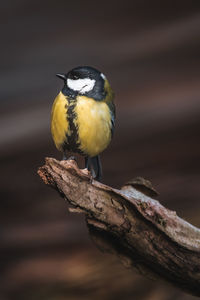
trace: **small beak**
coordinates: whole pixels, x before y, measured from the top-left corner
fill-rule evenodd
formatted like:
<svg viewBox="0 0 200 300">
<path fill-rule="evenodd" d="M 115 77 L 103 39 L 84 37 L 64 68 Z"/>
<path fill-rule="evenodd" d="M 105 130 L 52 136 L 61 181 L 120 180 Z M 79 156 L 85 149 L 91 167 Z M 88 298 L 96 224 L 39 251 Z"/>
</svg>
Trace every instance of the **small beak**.
<svg viewBox="0 0 200 300">
<path fill-rule="evenodd" d="M 57 77 L 65 81 L 66 79 L 66 75 L 65 74 L 61 74 L 60 73 L 56 74 Z"/>
</svg>

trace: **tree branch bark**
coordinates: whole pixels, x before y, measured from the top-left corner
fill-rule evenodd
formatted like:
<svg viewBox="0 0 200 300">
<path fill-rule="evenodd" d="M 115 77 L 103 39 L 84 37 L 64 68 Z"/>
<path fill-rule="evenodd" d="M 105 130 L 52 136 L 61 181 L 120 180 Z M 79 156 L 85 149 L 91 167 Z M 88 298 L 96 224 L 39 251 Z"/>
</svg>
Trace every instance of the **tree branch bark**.
<svg viewBox="0 0 200 300">
<path fill-rule="evenodd" d="M 141 273 L 147 276 L 164 279 L 183 290 L 195 295 L 200 296 L 200 230 L 177 216 L 175 212 L 164 207 L 157 201 L 150 197 L 156 193 L 149 183 L 141 178 L 129 182 L 119 190 L 93 180 L 87 170 L 80 170 L 75 161 L 71 160 L 65 161 L 58 161 L 52 158 L 46 158 L 46 163 L 43 167 L 39 168 L 38 173 L 45 183 L 57 190 L 69 203 L 72 207 L 69 208 L 71 212 L 85 213 L 89 230 L 96 244 L 102 249 L 117 254 L 125 265 L 129 267 L 134 267 Z"/>
</svg>

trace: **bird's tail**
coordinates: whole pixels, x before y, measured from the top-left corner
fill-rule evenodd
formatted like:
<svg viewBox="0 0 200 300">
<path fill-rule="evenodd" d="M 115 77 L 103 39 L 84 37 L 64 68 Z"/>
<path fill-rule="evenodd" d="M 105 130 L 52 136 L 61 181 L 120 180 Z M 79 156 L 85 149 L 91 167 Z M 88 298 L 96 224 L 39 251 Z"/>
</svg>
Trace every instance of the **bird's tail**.
<svg viewBox="0 0 200 300">
<path fill-rule="evenodd" d="M 98 156 L 92 157 L 86 157 L 85 160 L 85 166 L 91 173 L 93 178 L 96 180 L 100 181 L 102 177 L 102 170 L 101 163 L 99 155 Z"/>
</svg>

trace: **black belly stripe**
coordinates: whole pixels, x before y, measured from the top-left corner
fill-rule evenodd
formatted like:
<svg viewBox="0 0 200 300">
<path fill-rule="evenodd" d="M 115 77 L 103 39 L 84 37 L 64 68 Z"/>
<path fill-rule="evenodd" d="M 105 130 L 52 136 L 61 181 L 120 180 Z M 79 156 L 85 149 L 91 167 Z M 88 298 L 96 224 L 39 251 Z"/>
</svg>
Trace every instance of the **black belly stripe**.
<svg viewBox="0 0 200 300">
<path fill-rule="evenodd" d="M 69 126 L 69 130 L 66 136 L 68 141 L 64 142 L 63 149 L 72 152 L 74 152 L 82 154 L 81 150 L 78 148 L 80 148 L 80 144 L 78 141 L 78 129 L 74 122 L 77 118 L 77 116 L 75 112 L 75 108 L 77 103 L 75 99 L 70 99 L 68 96 L 69 105 L 67 108 L 67 115 L 66 115 Z"/>
</svg>

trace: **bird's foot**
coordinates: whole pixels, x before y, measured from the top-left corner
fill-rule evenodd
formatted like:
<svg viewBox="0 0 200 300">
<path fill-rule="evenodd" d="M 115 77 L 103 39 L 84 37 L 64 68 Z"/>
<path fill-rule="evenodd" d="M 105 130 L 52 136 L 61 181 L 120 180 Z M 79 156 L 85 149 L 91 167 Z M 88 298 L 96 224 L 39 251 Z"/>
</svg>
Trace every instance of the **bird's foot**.
<svg viewBox="0 0 200 300">
<path fill-rule="evenodd" d="M 77 160 L 75 156 L 71 156 L 66 160 L 73 160 L 77 162 Z"/>
<path fill-rule="evenodd" d="M 63 160 L 73 160 L 77 162 L 77 160 L 75 156 L 73 156 L 67 157 L 64 153 L 62 159 Z"/>
<path fill-rule="evenodd" d="M 67 157 L 65 153 L 63 153 L 62 161 L 63 160 L 67 160 Z"/>
</svg>

